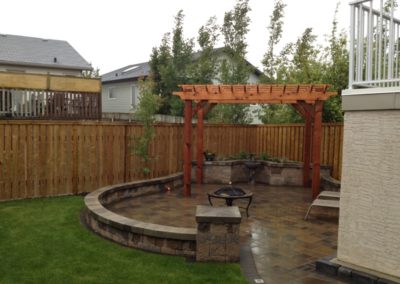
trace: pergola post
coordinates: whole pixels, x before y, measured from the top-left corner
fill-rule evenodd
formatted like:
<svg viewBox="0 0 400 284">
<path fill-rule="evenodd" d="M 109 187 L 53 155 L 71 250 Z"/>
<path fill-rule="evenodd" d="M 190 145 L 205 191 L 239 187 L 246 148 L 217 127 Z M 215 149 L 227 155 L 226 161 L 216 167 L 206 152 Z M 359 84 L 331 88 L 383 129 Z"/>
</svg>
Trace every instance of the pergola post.
<svg viewBox="0 0 400 284">
<path fill-rule="evenodd" d="M 191 196 L 191 148 L 192 132 L 191 134 L 192 128 L 192 100 L 185 100 L 184 119 L 184 138 L 183 161 L 183 178 L 184 196 Z"/>
<path fill-rule="evenodd" d="M 303 176 L 303 186 L 305 186 L 306 187 L 310 185 L 310 173 L 311 151 L 312 129 L 312 117 L 310 112 L 306 111 L 305 114 L 305 123 L 304 138 L 303 155 L 304 153 Z"/>
<path fill-rule="evenodd" d="M 197 163 L 196 180 L 197 184 L 202 184 L 203 178 L 203 142 L 204 134 L 203 136 L 204 130 L 204 110 L 202 105 L 198 110 L 197 113 L 197 143 Z"/>
<path fill-rule="evenodd" d="M 315 104 L 314 119 L 314 123 L 313 146 L 313 167 L 312 190 L 312 196 L 314 200 L 318 196 L 320 189 L 320 171 L 321 145 L 322 123 L 322 117 L 323 101 L 316 100 Z"/>
</svg>

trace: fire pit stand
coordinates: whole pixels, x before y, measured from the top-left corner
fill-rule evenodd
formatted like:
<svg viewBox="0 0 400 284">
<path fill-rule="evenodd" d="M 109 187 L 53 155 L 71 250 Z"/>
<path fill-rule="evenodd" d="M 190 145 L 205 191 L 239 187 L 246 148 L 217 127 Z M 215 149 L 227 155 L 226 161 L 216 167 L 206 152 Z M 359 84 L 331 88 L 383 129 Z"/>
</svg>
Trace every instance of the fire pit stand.
<svg viewBox="0 0 400 284">
<path fill-rule="evenodd" d="M 212 198 L 224 199 L 227 206 L 231 206 L 233 205 L 233 201 L 237 199 L 248 199 L 248 203 L 246 207 L 239 207 L 245 209 L 246 209 L 246 214 L 248 218 L 249 216 L 248 210 L 252 202 L 252 199 L 253 193 L 244 191 L 244 190 L 238 187 L 228 186 L 227 186 L 214 191 L 208 192 L 208 199 L 211 206 L 213 206 L 212 202 Z"/>
</svg>

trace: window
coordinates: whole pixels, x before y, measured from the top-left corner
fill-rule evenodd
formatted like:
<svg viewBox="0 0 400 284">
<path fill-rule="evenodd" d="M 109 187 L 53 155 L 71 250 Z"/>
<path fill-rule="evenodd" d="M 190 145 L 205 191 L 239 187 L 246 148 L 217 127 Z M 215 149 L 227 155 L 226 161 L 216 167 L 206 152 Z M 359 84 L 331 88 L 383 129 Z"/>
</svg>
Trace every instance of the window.
<svg viewBox="0 0 400 284">
<path fill-rule="evenodd" d="M 109 88 L 109 93 L 108 91 L 109 97 L 109 99 L 115 99 L 116 98 L 116 94 L 114 88 Z"/>
<path fill-rule="evenodd" d="M 132 67 L 128 67 L 128 68 L 123 70 L 122 73 L 126 73 L 130 71 L 132 71 L 138 68 L 140 66 L 130 66 Z"/>
<path fill-rule="evenodd" d="M 132 106 L 135 106 L 136 104 L 136 86 L 132 86 L 131 91 L 131 100 Z"/>
</svg>

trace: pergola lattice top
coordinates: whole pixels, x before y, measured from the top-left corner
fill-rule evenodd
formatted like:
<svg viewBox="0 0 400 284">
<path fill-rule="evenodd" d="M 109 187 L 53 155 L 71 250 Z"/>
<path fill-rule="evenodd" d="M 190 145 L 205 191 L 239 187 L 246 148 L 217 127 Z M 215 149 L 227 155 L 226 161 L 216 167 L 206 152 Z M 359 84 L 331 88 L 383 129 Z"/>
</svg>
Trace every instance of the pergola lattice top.
<svg viewBox="0 0 400 284">
<path fill-rule="evenodd" d="M 324 101 L 337 93 L 333 92 L 328 92 L 329 85 L 324 84 L 318 85 L 290 84 L 284 85 L 262 84 L 256 85 L 180 85 L 182 91 L 173 93 L 183 100 L 203 101 L 207 101 L 211 103 L 251 103 L 249 104 L 258 103 L 281 103 L 294 104 L 300 101 L 305 101 L 306 103 L 313 104 L 317 101 Z"/>
</svg>

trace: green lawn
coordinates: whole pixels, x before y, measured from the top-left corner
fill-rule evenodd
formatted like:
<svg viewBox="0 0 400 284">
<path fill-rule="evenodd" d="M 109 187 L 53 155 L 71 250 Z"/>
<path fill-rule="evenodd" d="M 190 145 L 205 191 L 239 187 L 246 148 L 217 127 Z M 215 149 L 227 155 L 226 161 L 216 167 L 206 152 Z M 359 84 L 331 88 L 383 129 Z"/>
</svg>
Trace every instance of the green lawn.
<svg viewBox="0 0 400 284">
<path fill-rule="evenodd" d="M 45 198 L 40 199 L 4 202 L 0 203 L 0 283 L 127 283 L 247 283 L 242 275 L 238 264 L 222 264 L 190 263 L 181 257 L 164 256 L 124 247 L 103 239 L 90 232 L 79 223 L 79 213 L 83 207 L 83 198 L 76 196 L 69 197 Z"/>
</svg>

